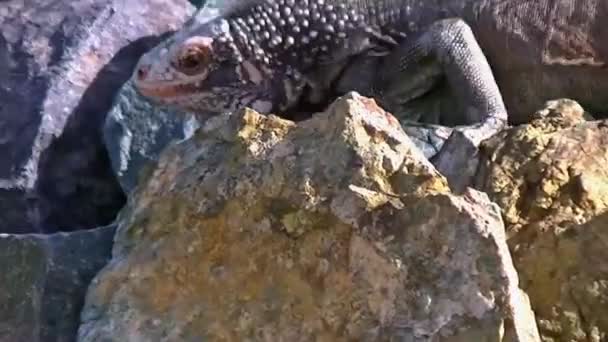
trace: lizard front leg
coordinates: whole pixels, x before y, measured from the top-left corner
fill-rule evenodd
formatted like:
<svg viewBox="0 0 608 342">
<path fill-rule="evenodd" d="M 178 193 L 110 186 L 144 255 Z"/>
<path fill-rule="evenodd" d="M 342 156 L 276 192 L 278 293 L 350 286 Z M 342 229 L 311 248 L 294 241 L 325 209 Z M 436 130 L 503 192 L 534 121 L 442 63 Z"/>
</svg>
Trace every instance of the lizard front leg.
<svg viewBox="0 0 608 342">
<path fill-rule="evenodd" d="M 389 55 L 384 57 L 380 65 L 379 75 L 374 85 L 374 93 L 378 94 L 379 102 L 389 110 L 396 112 L 426 93 L 444 79 L 460 108 L 462 125 L 452 128 L 452 132 L 439 151 L 431 160 L 440 171 L 458 187 L 466 183 L 477 167 L 476 159 L 479 144 L 507 125 L 507 112 L 499 89 L 489 64 L 470 27 L 461 19 L 444 19 L 434 23 L 414 37 L 405 41 Z M 430 125 L 425 129 L 434 131 L 438 126 Z"/>
</svg>

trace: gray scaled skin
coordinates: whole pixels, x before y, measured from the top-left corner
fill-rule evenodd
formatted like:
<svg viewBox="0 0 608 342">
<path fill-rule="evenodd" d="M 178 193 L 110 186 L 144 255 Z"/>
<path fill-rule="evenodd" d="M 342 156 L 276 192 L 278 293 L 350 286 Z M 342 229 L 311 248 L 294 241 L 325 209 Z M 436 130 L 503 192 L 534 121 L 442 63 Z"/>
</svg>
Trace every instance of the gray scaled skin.
<svg viewBox="0 0 608 342">
<path fill-rule="evenodd" d="M 608 104 L 597 95 L 608 91 L 605 63 L 608 57 L 607 32 L 599 21 L 608 15 L 608 2 L 603 0 L 323 0 L 249 0 L 211 20 L 202 20 L 198 14 L 178 33 L 142 57 L 134 76 L 136 86 L 142 94 L 162 103 L 171 104 L 188 110 L 225 113 L 247 105 L 263 113 L 282 113 L 294 108 L 303 98 L 312 102 L 318 101 L 339 83 L 347 67 L 361 58 L 372 60 L 379 68 L 362 93 L 376 94 L 381 103 L 398 111 L 422 98 L 444 80 L 457 102 L 464 124 L 452 131 L 449 138 L 433 158 L 440 171 L 453 174 L 461 172 L 455 164 L 475 156 L 479 142 L 507 125 L 507 108 L 512 122 L 521 122 L 545 101 L 557 97 L 571 97 L 592 110 L 604 109 Z M 468 164 L 464 173 L 469 175 L 474 165 Z"/>
<path fill-rule="evenodd" d="M 213 19 L 199 19 L 199 14 L 173 37 L 142 57 L 136 72 L 135 83 L 141 93 L 156 100 L 191 110 L 224 112 L 245 106 L 264 112 L 287 110 L 298 104 L 304 94 L 312 101 L 320 99 L 331 87 L 351 58 L 358 55 L 383 56 L 398 47 L 399 54 L 388 55 L 385 65 L 397 63 L 399 68 L 387 68 L 381 83 L 401 84 L 403 76 L 417 75 L 422 63 L 431 56 L 438 61 L 433 75 L 424 75 L 422 82 L 411 82 L 414 92 L 433 84 L 438 75 L 446 74 L 452 77 L 469 103 L 467 108 L 472 122 L 478 122 L 486 115 L 507 117 L 504 107 L 490 69 L 473 36 L 466 30 L 467 26 L 461 20 L 435 21 L 449 12 L 435 1 L 387 0 L 368 1 L 356 0 L 259 0 L 247 2 Z M 416 30 L 414 25 L 422 25 L 424 30 Z"/>
<path fill-rule="evenodd" d="M 509 115 L 509 121 L 514 124 L 524 123 L 546 101 L 558 98 L 570 98 L 576 100 L 586 109 L 597 116 L 605 117 L 608 109 L 608 31 L 604 22 L 608 16 L 608 0 L 543 0 L 533 1 L 511 0 L 445 0 L 432 3 L 445 11 L 432 21 L 417 21 L 405 40 L 400 41 L 401 47 L 393 52 L 394 56 L 377 58 L 362 55 L 350 66 L 355 72 L 345 71 L 342 89 L 358 88 L 362 93 L 376 97 L 386 108 L 402 119 L 410 117 L 419 121 L 469 124 L 476 113 L 466 108 L 475 108 L 476 99 L 492 88 L 487 86 L 462 89 L 477 82 L 471 76 L 486 78 L 485 85 L 490 83 L 487 73 L 480 73 L 485 67 L 480 57 L 475 64 L 465 56 L 472 54 L 479 56 L 478 50 L 482 50 L 491 68 Z M 405 128 L 410 136 L 426 141 L 427 153 L 439 170 L 450 178 L 463 180 L 475 171 L 475 156 L 477 149 L 465 143 L 467 135 L 476 131 L 457 129 L 445 145 L 446 127 L 429 125 L 414 127 L 408 124 Z M 445 18 L 457 18 L 463 22 L 452 26 L 448 24 L 443 32 L 454 38 L 454 47 L 464 40 L 467 47 L 454 64 L 461 70 L 455 73 L 444 63 L 431 53 L 417 63 L 410 63 L 404 68 L 397 62 L 402 56 L 411 61 L 411 50 L 419 43 L 417 37 L 424 40 L 435 24 Z M 492 133 L 494 117 L 491 110 L 488 116 L 477 124 L 481 132 Z M 448 84 L 437 89 L 430 84 Z M 416 11 L 423 17 L 433 13 Z M 378 77 L 373 81 L 376 73 L 389 75 Z M 469 81 L 459 80 L 463 74 Z M 435 154 L 437 147 L 441 147 L 441 153 Z M 486 96 L 490 101 L 498 97 Z M 438 56 L 451 56 L 449 52 Z M 413 64 L 416 70 L 411 72 Z"/>
<path fill-rule="evenodd" d="M 336 95 L 355 90 L 364 95 L 374 97 L 382 107 L 399 118 L 408 134 L 422 151 L 451 182 L 454 188 L 462 190 L 477 168 L 477 154 L 479 144 L 507 125 L 507 112 L 499 89 L 489 64 L 469 25 L 461 19 L 449 18 L 435 21 L 421 31 L 411 32 L 386 56 L 359 55 L 355 57 L 342 73 L 334 89 Z M 452 126 L 457 126 L 449 129 L 446 124 Z"/>
</svg>

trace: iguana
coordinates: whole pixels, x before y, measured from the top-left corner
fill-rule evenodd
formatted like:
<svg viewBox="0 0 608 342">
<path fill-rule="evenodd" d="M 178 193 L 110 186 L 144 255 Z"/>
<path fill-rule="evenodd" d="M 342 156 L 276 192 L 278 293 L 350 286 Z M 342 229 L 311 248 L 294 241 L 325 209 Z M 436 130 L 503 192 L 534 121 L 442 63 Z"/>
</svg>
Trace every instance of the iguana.
<svg viewBox="0 0 608 342">
<path fill-rule="evenodd" d="M 249 0 L 215 18 L 202 20 L 197 15 L 172 37 L 144 55 L 134 73 L 135 85 L 143 95 L 160 102 L 189 110 L 208 112 L 224 112 L 247 106 L 264 113 L 287 111 L 297 105 L 303 97 L 313 102 L 333 87 L 353 58 L 371 58 L 378 71 L 364 90 L 376 94 L 381 103 L 401 105 L 424 94 L 442 79 L 446 80 L 461 105 L 467 125 L 455 137 L 466 137 L 474 146 L 507 124 L 507 108 L 511 122 L 518 123 L 549 98 L 570 97 L 592 110 L 604 110 L 608 105 L 602 95 L 608 92 L 608 74 L 605 67 L 608 60 L 608 32 L 602 28 L 601 18 L 608 17 L 608 2 L 600 0 Z M 447 142 L 445 149 L 455 147 Z"/>
</svg>

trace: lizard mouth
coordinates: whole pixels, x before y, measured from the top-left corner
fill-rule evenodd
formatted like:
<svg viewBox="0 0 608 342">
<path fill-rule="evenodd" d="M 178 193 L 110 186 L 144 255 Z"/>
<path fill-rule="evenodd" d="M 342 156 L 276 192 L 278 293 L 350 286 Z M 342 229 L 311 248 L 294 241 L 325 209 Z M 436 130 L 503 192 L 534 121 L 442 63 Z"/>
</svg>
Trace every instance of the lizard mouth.
<svg viewBox="0 0 608 342">
<path fill-rule="evenodd" d="M 136 82 L 136 87 L 139 92 L 144 96 L 151 98 L 158 99 L 167 99 L 186 96 L 187 95 L 195 93 L 200 90 L 200 86 L 196 84 L 192 83 L 174 84 L 169 84 L 161 85 L 157 84 L 153 85 Z"/>
</svg>

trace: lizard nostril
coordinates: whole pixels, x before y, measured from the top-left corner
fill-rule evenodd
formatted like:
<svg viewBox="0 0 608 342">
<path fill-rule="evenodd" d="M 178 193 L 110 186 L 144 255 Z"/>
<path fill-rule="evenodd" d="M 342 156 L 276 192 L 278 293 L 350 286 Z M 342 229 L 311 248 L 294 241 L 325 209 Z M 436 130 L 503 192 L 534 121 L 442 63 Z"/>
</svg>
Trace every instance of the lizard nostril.
<svg viewBox="0 0 608 342">
<path fill-rule="evenodd" d="M 137 76 L 139 80 L 143 80 L 147 75 L 150 69 L 151 68 L 147 65 L 142 65 L 138 67 L 137 72 Z"/>
</svg>

